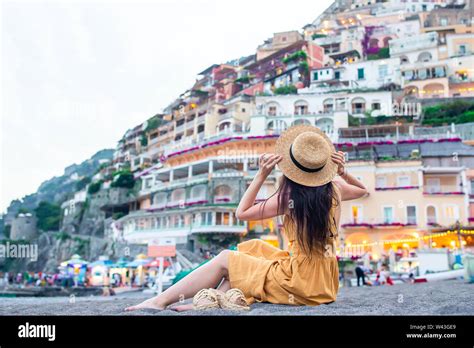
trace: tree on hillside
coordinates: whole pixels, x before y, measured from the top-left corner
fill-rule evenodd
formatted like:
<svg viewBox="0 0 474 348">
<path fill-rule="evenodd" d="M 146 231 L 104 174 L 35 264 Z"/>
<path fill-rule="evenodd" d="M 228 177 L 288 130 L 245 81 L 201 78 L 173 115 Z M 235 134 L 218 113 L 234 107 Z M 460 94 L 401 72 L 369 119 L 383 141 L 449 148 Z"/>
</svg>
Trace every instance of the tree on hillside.
<svg viewBox="0 0 474 348">
<path fill-rule="evenodd" d="M 53 204 L 48 202 L 42 201 L 35 210 L 35 212 L 37 219 L 37 226 L 39 229 L 44 231 L 59 230 L 60 225 L 61 213 L 61 209 L 59 205 Z"/>
</svg>

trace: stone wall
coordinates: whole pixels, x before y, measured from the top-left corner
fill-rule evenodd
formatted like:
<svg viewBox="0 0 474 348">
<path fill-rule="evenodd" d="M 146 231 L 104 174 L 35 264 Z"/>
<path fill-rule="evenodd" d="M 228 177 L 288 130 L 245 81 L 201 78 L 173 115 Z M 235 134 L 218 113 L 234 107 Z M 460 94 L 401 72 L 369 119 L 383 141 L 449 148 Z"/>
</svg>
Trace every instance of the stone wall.
<svg viewBox="0 0 474 348">
<path fill-rule="evenodd" d="M 35 217 L 30 214 L 27 215 L 21 214 L 12 220 L 11 225 L 11 230 L 10 239 L 15 240 L 30 240 L 37 236 L 37 229 L 36 225 L 37 221 L 36 217 Z"/>
</svg>

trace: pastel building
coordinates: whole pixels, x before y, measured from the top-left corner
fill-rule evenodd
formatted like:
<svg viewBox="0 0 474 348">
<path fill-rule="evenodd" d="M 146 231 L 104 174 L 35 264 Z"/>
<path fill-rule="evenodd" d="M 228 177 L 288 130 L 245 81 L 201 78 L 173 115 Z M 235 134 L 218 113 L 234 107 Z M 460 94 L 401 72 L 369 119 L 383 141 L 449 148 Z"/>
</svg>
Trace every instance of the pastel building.
<svg viewBox="0 0 474 348">
<path fill-rule="evenodd" d="M 436 237 L 436 231 L 450 228 L 458 222 L 463 226 L 469 226 L 469 196 L 466 169 L 462 167 L 428 167 L 418 160 L 407 160 L 388 162 L 354 161 L 349 163 L 349 172 L 361 179 L 368 188 L 369 194 L 361 200 L 342 202 L 342 232 L 344 240 L 344 246 L 353 253 L 362 254 L 367 251 L 379 256 L 391 249 L 414 249 L 430 247 L 450 247 L 453 239 Z"/>
<path fill-rule="evenodd" d="M 336 91 L 343 89 L 377 89 L 388 88 L 401 85 L 400 62 L 400 58 L 388 58 L 379 60 L 365 61 L 361 61 L 353 63 L 348 63 L 337 66 L 324 67 L 312 70 L 311 79 L 311 91 L 318 93 Z"/>
<path fill-rule="evenodd" d="M 218 140 L 208 142 L 204 141 L 197 150 L 192 148 L 179 154 L 169 153 L 163 168 L 153 170 L 141 176 L 142 187 L 139 195 L 137 209 L 118 221 L 124 239 L 131 243 L 146 244 L 161 237 L 175 238 L 178 244 L 193 251 L 206 246 L 206 241 L 212 239 L 214 244 L 240 240 L 247 235 L 276 235 L 279 223 L 274 219 L 248 223 L 237 219 L 235 213 L 238 204 L 249 183 L 253 178 L 257 170 L 257 160 L 260 154 L 273 151 L 274 137 L 241 137 L 223 136 Z M 256 199 L 264 199 L 275 190 L 276 175 L 271 175 Z"/>
</svg>

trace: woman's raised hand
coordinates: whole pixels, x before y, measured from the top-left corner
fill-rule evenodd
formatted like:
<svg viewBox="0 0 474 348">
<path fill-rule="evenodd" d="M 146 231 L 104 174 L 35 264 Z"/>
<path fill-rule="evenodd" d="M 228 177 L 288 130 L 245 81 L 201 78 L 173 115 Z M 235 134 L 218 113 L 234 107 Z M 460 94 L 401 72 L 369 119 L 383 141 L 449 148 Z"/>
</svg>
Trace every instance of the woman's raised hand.
<svg viewBox="0 0 474 348">
<path fill-rule="evenodd" d="M 331 156 L 332 161 L 338 165 L 338 172 L 337 170 L 338 175 L 342 176 L 344 174 L 345 170 L 345 156 L 344 152 L 340 151 L 333 153 Z"/>
<path fill-rule="evenodd" d="M 282 159 L 283 158 L 279 155 L 271 154 L 264 154 L 260 156 L 259 161 L 259 174 L 263 176 L 265 178 L 270 174 L 278 162 L 279 163 Z"/>
</svg>

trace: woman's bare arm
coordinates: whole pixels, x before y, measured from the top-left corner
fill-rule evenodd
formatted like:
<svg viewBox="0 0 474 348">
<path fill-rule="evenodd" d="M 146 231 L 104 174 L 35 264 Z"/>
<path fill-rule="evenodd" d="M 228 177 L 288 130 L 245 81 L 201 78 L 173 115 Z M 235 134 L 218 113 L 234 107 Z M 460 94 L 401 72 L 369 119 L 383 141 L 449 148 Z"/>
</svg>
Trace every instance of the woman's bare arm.
<svg viewBox="0 0 474 348">
<path fill-rule="evenodd" d="M 268 176 L 272 171 L 277 163 L 281 161 L 281 156 L 263 154 L 259 160 L 259 170 L 242 198 L 236 212 L 236 217 L 241 220 L 248 221 L 271 218 L 279 215 L 278 212 L 278 195 L 275 195 L 270 198 L 265 203 L 254 204 L 257 194 Z"/>
<path fill-rule="evenodd" d="M 345 157 L 343 152 L 337 152 L 332 155 L 332 161 L 338 164 L 338 174 L 340 175 L 340 179 L 335 179 L 334 182 L 340 190 L 341 196 L 341 200 L 345 201 L 352 200 L 360 198 L 364 196 L 368 193 L 367 189 L 364 184 L 355 177 L 347 172 L 345 165 Z"/>
</svg>

